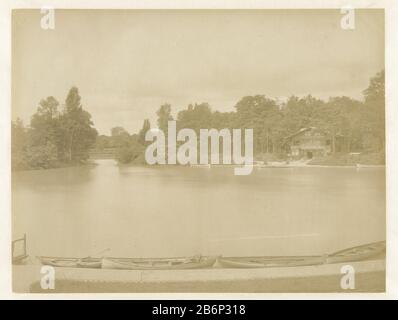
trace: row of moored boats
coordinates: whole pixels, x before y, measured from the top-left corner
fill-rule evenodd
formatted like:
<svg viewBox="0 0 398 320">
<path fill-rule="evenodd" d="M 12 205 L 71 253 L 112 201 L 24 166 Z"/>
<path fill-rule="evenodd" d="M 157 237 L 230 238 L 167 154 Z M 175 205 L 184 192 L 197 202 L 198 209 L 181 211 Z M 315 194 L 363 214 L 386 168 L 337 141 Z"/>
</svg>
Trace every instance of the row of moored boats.
<svg viewBox="0 0 398 320">
<path fill-rule="evenodd" d="M 95 258 L 91 257 L 81 258 L 72 258 L 50 257 L 40 256 L 39 259 L 42 264 L 57 267 L 86 268 L 95 268 L 125 270 L 168 270 L 191 269 L 210 268 L 216 265 L 222 268 L 257 268 L 286 267 L 305 266 L 327 264 L 351 262 L 365 260 L 385 255 L 386 245 L 385 241 L 383 241 L 350 248 L 336 252 L 332 254 L 315 256 L 269 256 L 247 257 L 198 256 L 186 257 L 160 258 Z"/>
</svg>

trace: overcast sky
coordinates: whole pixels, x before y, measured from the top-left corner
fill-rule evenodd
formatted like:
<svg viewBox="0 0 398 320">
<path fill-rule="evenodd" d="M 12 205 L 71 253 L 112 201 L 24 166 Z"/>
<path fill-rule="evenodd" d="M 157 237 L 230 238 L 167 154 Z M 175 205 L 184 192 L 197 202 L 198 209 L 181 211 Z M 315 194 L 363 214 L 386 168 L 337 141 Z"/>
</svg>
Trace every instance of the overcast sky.
<svg viewBox="0 0 398 320">
<path fill-rule="evenodd" d="M 41 13 L 38 9 L 13 12 L 13 118 L 21 117 L 27 125 L 41 98 L 54 95 L 63 104 L 70 86 L 78 86 L 82 99 L 83 107 L 91 113 L 96 128 L 102 134 L 109 134 L 112 127 L 121 125 L 133 134 L 140 129 L 145 118 L 150 118 L 152 126 L 156 125 L 156 111 L 162 103 L 170 102 L 174 115 L 190 103 L 208 102 L 214 110 L 231 111 L 238 100 L 245 95 L 264 94 L 271 97 L 282 97 L 311 94 L 323 98 L 335 95 L 345 95 L 361 99 L 361 91 L 367 87 L 370 77 L 384 68 L 384 23 L 383 12 L 379 10 L 356 11 L 355 30 L 343 30 L 340 26 L 341 14 L 339 10 L 283 11 L 270 10 L 258 11 L 127 11 L 105 10 L 98 11 L 68 10 L 55 11 L 55 30 L 43 30 L 40 26 Z"/>
</svg>

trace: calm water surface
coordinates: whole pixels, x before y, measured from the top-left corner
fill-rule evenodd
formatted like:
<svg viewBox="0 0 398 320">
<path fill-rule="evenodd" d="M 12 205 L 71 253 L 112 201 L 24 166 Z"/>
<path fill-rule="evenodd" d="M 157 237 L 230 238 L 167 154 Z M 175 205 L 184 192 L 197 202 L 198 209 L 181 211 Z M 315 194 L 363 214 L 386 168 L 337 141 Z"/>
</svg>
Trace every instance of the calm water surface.
<svg viewBox="0 0 398 320">
<path fill-rule="evenodd" d="M 96 166 L 19 172 L 13 174 L 13 239 L 26 233 L 28 238 L 28 254 L 33 255 L 80 256 L 103 255 L 103 250 L 108 249 L 105 255 L 138 257 L 191 255 L 199 253 L 206 254 L 241 255 L 280 255 L 321 254 L 347 247 L 385 239 L 385 169 L 321 168 L 255 169 L 250 176 L 234 176 L 232 168 L 144 167 L 120 167 L 112 160 L 100 160 Z"/>
</svg>

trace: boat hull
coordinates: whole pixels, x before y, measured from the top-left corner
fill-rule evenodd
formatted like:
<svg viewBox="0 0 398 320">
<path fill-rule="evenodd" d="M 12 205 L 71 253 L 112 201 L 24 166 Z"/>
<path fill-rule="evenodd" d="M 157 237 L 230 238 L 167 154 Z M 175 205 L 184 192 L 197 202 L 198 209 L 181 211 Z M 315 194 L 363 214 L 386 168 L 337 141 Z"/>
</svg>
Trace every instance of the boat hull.
<svg viewBox="0 0 398 320">
<path fill-rule="evenodd" d="M 280 257 L 274 256 L 276 257 L 223 257 L 218 259 L 218 263 L 221 267 L 226 268 L 265 268 L 288 267 L 301 266 L 312 265 L 316 265 L 323 264 L 326 258 L 322 256 L 305 256 Z"/>
<path fill-rule="evenodd" d="M 135 259 L 103 258 L 102 263 L 102 268 L 106 269 L 137 270 L 173 270 L 190 269 L 209 268 L 213 266 L 217 259 L 217 257 L 201 257 L 199 258 L 177 258 L 155 259 Z"/>
<path fill-rule="evenodd" d="M 57 267 L 61 267 L 82 268 L 101 268 L 102 264 L 102 262 L 101 258 L 71 258 L 51 257 L 38 257 L 38 258 L 43 265 L 47 265 Z"/>
<path fill-rule="evenodd" d="M 224 268 L 261 268 L 284 267 L 291 267 L 315 265 L 351 262 L 357 261 L 361 261 L 385 256 L 386 244 L 385 240 L 346 249 L 322 256 L 294 256 L 280 257 L 276 256 L 252 257 L 221 257 L 217 260 L 219 265 Z"/>
<path fill-rule="evenodd" d="M 385 254 L 386 248 L 386 243 L 387 242 L 383 241 L 367 244 L 360 246 L 350 248 L 335 252 L 335 253 L 328 255 L 326 263 L 340 263 L 354 261 L 360 261 L 370 259 L 374 257 L 378 257 L 380 255 Z"/>
</svg>

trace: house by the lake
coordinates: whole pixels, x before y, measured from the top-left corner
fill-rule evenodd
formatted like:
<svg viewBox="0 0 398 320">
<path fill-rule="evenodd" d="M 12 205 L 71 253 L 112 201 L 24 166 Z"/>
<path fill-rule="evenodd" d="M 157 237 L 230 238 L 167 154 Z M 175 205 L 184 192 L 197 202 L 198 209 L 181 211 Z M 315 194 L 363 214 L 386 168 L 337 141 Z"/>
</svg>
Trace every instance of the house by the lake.
<svg viewBox="0 0 398 320">
<path fill-rule="evenodd" d="M 284 138 L 283 148 L 286 153 L 291 157 L 296 159 L 305 158 L 310 159 L 314 157 L 325 156 L 331 153 L 333 149 L 332 142 L 333 144 L 332 137 L 325 131 L 315 127 L 310 127 L 306 128 L 303 128 L 296 132 Z"/>
</svg>

